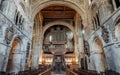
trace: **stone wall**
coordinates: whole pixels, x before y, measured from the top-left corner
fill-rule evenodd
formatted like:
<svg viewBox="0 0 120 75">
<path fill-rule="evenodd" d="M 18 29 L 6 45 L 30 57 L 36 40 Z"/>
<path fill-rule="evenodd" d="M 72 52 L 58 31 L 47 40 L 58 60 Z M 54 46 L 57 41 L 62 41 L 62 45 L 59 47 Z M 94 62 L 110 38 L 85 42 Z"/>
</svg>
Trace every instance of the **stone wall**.
<svg viewBox="0 0 120 75">
<path fill-rule="evenodd" d="M 4 72 L 8 71 L 5 69 L 7 69 L 9 54 L 12 47 L 12 42 L 13 44 L 14 39 L 19 38 L 21 43 L 19 44 L 21 45 L 19 49 L 20 50 L 17 50 L 13 52 L 15 55 L 13 60 L 11 64 L 11 65 L 13 64 L 14 65 L 13 68 L 15 69 L 11 69 L 11 72 L 16 72 L 16 73 L 20 71 L 26 70 L 27 67 L 25 67 L 26 63 L 27 63 L 28 66 L 29 62 L 24 62 L 26 61 L 24 60 L 29 59 L 29 58 L 30 57 L 26 58 L 27 51 L 26 53 L 27 49 L 27 44 L 28 42 L 31 43 L 31 39 L 29 34 L 28 32 L 30 31 L 26 31 L 29 29 L 27 28 L 24 29 L 19 27 L 22 26 L 22 27 L 27 25 L 28 24 L 24 19 L 24 23 L 23 23 L 19 25 L 15 23 L 16 19 L 15 21 L 16 17 L 16 10 L 18 11 L 20 11 L 16 9 L 20 8 L 15 5 L 13 0 L 4 0 L 1 5 L 0 8 L 1 8 L 0 11 L 0 64 L 1 62 L 0 67 L 0 71 L 4 71 Z M 15 65 L 17 64 L 18 66 Z M 31 51 L 30 49 L 29 51 Z M 20 19 L 19 20 L 20 22 Z"/>
<path fill-rule="evenodd" d="M 104 9 L 106 11 L 100 11 L 100 10 L 104 10 L 103 9 L 102 7 L 106 5 L 104 4 L 100 6 L 99 12 L 100 16 L 99 18 L 100 22 L 100 27 L 98 27 L 95 31 L 94 29 L 92 33 L 91 31 L 91 34 L 88 39 L 90 46 L 91 44 L 90 48 L 91 54 L 90 58 L 91 60 L 91 65 L 89 65 L 89 69 L 91 69 L 95 70 L 95 64 L 100 64 L 100 62 L 93 62 L 97 60 L 99 60 L 91 56 L 95 55 L 93 54 L 94 53 L 94 47 L 93 49 L 91 43 L 93 43 L 93 39 L 94 41 L 96 37 L 100 39 L 102 41 L 103 45 L 103 47 L 102 47 L 104 50 L 105 55 L 106 59 L 107 66 L 106 70 L 112 70 L 118 72 L 120 72 L 119 67 L 119 61 L 120 63 L 119 58 L 120 60 L 119 56 L 120 58 L 119 52 L 119 48 L 120 50 L 119 45 L 120 40 L 119 42 L 119 36 L 118 32 L 119 32 L 118 28 L 119 26 L 116 26 L 116 19 L 117 21 L 120 17 L 120 13 L 119 15 L 120 11 L 119 7 L 116 11 L 112 12 L 112 9 Z M 115 35 L 115 28 L 116 30 L 117 33 Z M 106 13 L 106 15 L 102 15 L 105 13 Z M 110 10 L 110 13 L 107 12 Z M 91 68 L 92 63 L 93 65 Z M 119 25 L 119 23 L 117 24 Z M 92 50 L 93 52 L 92 54 Z"/>
</svg>

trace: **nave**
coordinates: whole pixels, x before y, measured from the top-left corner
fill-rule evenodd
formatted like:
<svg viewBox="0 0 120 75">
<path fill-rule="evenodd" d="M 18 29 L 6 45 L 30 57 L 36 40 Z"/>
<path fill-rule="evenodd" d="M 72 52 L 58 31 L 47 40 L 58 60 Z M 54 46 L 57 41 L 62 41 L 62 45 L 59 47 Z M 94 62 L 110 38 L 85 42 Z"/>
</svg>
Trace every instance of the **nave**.
<svg viewBox="0 0 120 75">
<path fill-rule="evenodd" d="M 62 74 L 67 75 L 120 75 L 120 0 L 0 0 L 0 75 L 58 75 Z"/>
</svg>

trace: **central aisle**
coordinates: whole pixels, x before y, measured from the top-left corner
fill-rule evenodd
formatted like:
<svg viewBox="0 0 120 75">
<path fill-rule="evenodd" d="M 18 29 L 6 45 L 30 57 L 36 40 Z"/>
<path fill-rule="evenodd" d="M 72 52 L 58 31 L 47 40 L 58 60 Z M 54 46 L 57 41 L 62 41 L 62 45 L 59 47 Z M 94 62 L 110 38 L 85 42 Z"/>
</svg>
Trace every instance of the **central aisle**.
<svg viewBox="0 0 120 75">
<path fill-rule="evenodd" d="M 66 75 L 65 72 L 64 72 L 60 74 L 56 74 L 53 72 L 51 72 L 51 75 Z"/>
</svg>

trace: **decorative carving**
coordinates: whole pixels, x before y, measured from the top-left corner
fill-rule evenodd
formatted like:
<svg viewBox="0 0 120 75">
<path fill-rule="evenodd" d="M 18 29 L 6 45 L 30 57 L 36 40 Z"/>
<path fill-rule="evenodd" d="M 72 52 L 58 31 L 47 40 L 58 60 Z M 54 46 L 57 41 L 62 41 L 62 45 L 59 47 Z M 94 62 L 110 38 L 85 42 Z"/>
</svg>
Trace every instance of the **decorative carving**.
<svg viewBox="0 0 120 75">
<path fill-rule="evenodd" d="M 10 28 L 6 29 L 6 36 L 5 37 L 7 45 L 8 44 L 10 44 L 10 42 L 12 39 L 14 33 L 13 32 L 13 28 Z"/>
<path fill-rule="evenodd" d="M 107 29 L 107 27 L 106 29 L 103 25 L 101 28 L 102 28 L 102 35 L 103 39 L 107 44 L 109 41 L 109 31 Z"/>
</svg>

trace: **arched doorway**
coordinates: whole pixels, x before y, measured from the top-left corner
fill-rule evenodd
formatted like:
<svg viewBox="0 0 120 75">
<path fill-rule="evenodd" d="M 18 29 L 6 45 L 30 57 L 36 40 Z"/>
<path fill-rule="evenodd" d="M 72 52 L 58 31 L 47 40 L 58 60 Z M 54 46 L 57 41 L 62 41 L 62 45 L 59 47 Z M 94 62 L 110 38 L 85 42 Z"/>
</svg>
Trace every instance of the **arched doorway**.
<svg viewBox="0 0 120 75">
<path fill-rule="evenodd" d="M 15 38 L 13 42 L 12 41 L 12 46 L 10 50 L 8 61 L 7 67 L 6 70 L 7 73 L 16 73 L 20 71 L 20 65 L 21 67 L 20 61 L 21 63 L 20 59 L 21 61 L 20 57 L 21 58 L 20 52 L 21 46 L 21 42 L 19 38 Z"/>
<path fill-rule="evenodd" d="M 93 49 L 94 55 L 93 54 L 94 60 L 95 69 L 99 72 L 104 72 L 105 71 L 107 67 L 106 63 L 106 59 L 104 51 L 102 42 L 99 38 L 95 38 L 92 49 Z"/>
</svg>

